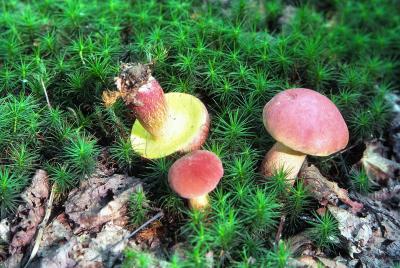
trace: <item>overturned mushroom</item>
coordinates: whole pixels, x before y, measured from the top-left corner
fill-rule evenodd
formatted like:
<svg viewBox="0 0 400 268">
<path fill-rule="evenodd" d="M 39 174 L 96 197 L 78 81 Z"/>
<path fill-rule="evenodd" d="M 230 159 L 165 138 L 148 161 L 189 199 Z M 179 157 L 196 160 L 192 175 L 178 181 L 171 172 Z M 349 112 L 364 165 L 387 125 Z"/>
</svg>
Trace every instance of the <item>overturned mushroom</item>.
<svg viewBox="0 0 400 268">
<path fill-rule="evenodd" d="M 189 199 L 189 204 L 192 209 L 203 209 L 209 205 L 208 197 L 208 193 L 214 190 L 222 177 L 224 172 L 221 160 L 213 153 L 205 150 L 198 150 L 184 156 L 176 161 L 171 167 L 169 171 L 168 178 L 169 184 L 174 191 L 183 198 Z"/>
<path fill-rule="evenodd" d="M 266 129 L 277 142 L 275 144 L 265 156 L 262 166 L 262 173 L 266 176 L 272 175 L 276 169 L 284 167 L 288 173 L 288 179 L 293 183 L 305 159 L 306 155 L 323 156 L 327 156 L 336 152 L 346 147 L 349 139 L 349 134 L 347 126 L 340 112 L 331 100 L 317 92 L 309 89 L 299 88 L 286 90 L 278 94 L 269 101 L 265 106 L 263 112 L 263 121 Z"/>
<path fill-rule="evenodd" d="M 106 104 L 110 104 L 120 97 L 124 100 L 125 104 L 132 109 L 137 119 L 133 126 L 131 134 L 131 141 L 134 151 L 145 158 L 152 159 L 160 158 L 171 154 L 178 151 L 183 152 L 188 152 L 194 150 L 199 149 L 206 139 L 208 135 L 210 121 L 208 111 L 202 102 L 197 98 L 191 95 L 182 93 L 170 93 L 164 94 L 163 90 L 156 79 L 151 74 L 149 65 L 140 64 L 123 64 L 121 73 L 116 81 L 118 92 L 104 92 L 103 97 Z"/>
</svg>

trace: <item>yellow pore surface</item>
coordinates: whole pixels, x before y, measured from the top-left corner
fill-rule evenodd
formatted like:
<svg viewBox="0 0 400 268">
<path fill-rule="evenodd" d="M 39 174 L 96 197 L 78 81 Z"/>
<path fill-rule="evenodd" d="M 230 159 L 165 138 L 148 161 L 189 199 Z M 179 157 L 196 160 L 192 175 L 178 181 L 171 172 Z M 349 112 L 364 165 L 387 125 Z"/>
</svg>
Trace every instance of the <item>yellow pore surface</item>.
<svg viewBox="0 0 400 268">
<path fill-rule="evenodd" d="M 133 126 L 131 136 L 131 143 L 134 151 L 143 157 L 150 159 L 155 159 L 164 157 L 173 153 L 184 149 L 190 145 L 193 141 L 197 139 L 202 128 L 206 124 L 208 117 L 208 113 L 206 108 L 202 102 L 197 98 L 191 95 L 183 93 L 174 93 L 165 93 L 168 114 L 167 115 L 167 121 L 164 125 L 163 134 L 161 137 L 155 138 L 145 130 L 138 120 L 136 120 Z"/>
</svg>

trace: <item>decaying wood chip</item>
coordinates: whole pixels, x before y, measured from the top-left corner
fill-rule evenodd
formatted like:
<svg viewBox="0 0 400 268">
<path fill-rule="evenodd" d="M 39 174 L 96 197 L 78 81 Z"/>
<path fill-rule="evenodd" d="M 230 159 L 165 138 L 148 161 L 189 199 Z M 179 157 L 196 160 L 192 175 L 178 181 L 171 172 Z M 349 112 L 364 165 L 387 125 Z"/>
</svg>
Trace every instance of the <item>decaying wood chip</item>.
<svg viewBox="0 0 400 268">
<path fill-rule="evenodd" d="M 398 175 L 400 174 L 400 164 L 392 160 L 387 158 L 387 148 L 385 148 L 381 142 L 377 140 L 374 140 L 366 143 L 366 148 L 360 161 L 361 164 L 364 168 L 368 176 L 371 180 L 381 184 L 385 184 L 390 178 L 394 179 Z"/>
<path fill-rule="evenodd" d="M 330 181 L 322 175 L 318 169 L 313 165 L 303 165 L 303 168 L 301 169 L 299 177 L 303 178 L 305 183 L 309 188 L 311 192 L 313 197 L 319 201 L 323 205 L 330 204 L 334 205 L 338 205 L 339 200 L 348 205 L 349 205 L 354 213 L 358 212 L 362 210 L 363 206 L 362 204 L 355 201 L 353 201 L 349 198 L 347 190 L 341 188 L 334 182 Z"/>
<path fill-rule="evenodd" d="M 30 186 L 22 193 L 23 204 L 19 206 L 11 227 L 11 233 L 12 239 L 9 248 L 10 254 L 22 253 L 25 247 L 30 244 L 37 230 L 38 225 L 40 224 L 45 214 L 45 209 L 46 201 L 49 195 L 49 182 L 47 174 L 44 170 L 38 170 L 33 178 Z"/>
</svg>

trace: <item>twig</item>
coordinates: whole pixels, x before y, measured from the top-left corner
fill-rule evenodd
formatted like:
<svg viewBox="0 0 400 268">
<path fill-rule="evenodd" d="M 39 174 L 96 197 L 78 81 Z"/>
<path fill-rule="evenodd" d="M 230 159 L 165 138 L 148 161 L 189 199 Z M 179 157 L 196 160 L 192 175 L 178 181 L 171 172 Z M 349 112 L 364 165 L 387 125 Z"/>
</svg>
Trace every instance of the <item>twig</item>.
<svg viewBox="0 0 400 268">
<path fill-rule="evenodd" d="M 46 88 L 44 84 L 44 82 L 42 78 L 40 78 L 40 80 L 45 96 L 47 104 L 50 110 L 51 110 L 52 107 L 50 103 Z"/>
<path fill-rule="evenodd" d="M 131 238 L 139 232 L 158 219 L 163 217 L 164 215 L 165 214 L 161 211 L 160 211 L 150 219 L 143 224 L 142 225 L 127 236 L 121 240 L 109 247 L 109 253 L 111 253 L 111 249 L 117 246 L 121 243 Z M 109 263 L 108 267 L 112 267 L 117 259 L 118 259 L 122 252 L 120 253 L 118 253 L 113 260 L 110 257 L 109 259 Z M 93 261 L 96 257 L 92 259 Z"/>
<path fill-rule="evenodd" d="M 39 230 L 37 234 L 33 248 L 29 258 L 27 262 L 23 267 L 26 268 L 28 267 L 30 263 L 36 255 L 38 251 L 47 223 L 50 217 L 54 199 L 56 186 L 57 185 L 53 184 L 48 202 L 47 203 L 45 215 L 40 225 Z"/>
<path fill-rule="evenodd" d="M 280 219 L 280 223 L 275 237 L 275 243 L 277 246 L 281 237 L 285 221 L 286 217 L 285 215 L 282 215 Z"/>
<path fill-rule="evenodd" d="M 115 244 L 111 246 L 114 247 L 115 247 L 120 243 L 130 239 L 131 238 L 146 227 L 150 224 L 155 221 L 159 218 L 163 217 L 164 215 L 162 211 L 160 211 L 150 219 L 143 224 L 141 226 L 131 233 L 126 237 Z"/>
</svg>

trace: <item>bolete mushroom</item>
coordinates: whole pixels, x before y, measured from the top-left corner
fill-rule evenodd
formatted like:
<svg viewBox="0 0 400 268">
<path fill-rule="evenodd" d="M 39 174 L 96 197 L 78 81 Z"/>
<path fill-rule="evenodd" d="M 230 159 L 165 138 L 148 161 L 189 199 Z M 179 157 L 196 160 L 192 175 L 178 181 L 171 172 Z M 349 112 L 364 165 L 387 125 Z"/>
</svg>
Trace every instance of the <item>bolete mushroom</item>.
<svg viewBox="0 0 400 268">
<path fill-rule="evenodd" d="M 208 197 L 208 193 L 214 190 L 222 177 L 224 172 L 221 160 L 212 152 L 204 150 L 197 150 L 182 157 L 173 163 L 169 171 L 168 178 L 170 187 L 180 196 L 189 200 L 189 206 L 193 209 L 201 210 L 205 208 L 209 205 Z"/>
<path fill-rule="evenodd" d="M 150 66 L 146 64 L 130 64 L 128 63 L 121 66 L 121 73 L 116 79 L 116 84 L 119 91 L 115 92 L 107 92 L 103 93 L 103 99 L 106 104 L 115 102 L 117 98 L 121 97 L 125 103 L 134 113 L 137 119 L 132 127 L 131 138 L 131 143 L 134 151 L 145 158 L 152 159 L 161 158 L 176 152 L 189 152 L 200 148 L 205 141 L 208 135 L 210 120 L 208 112 L 204 104 L 197 98 L 191 95 L 183 93 L 170 93 L 164 94 L 163 90 L 156 79 L 151 74 Z"/>
<path fill-rule="evenodd" d="M 340 112 L 331 100 L 317 92 L 306 88 L 295 88 L 286 90 L 281 92 L 272 98 L 265 106 L 263 110 L 263 120 L 265 128 L 277 142 L 274 145 L 265 156 L 262 166 L 262 173 L 266 176 L 270 176 L 279 168 L 284 168 L 288 173 L 288 179 L 293 183 L 305 159 L 306 155 L 323 156 L 327 156 L 345 148 L 349 139 L 349 134 L 347 126 Z"/>
</svg>

